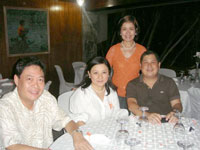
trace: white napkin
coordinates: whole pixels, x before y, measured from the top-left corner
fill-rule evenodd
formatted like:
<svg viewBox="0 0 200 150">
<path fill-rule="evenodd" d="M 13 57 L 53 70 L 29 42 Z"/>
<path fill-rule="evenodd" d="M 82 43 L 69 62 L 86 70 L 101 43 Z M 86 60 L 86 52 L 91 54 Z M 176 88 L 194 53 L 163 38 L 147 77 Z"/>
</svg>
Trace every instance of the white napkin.
<svg viewBox="0 0 200 150">
<path fill-rule="evenodd" d="M 6 78 L 4 79 L 0 79 L 0 82 L 5 82 L 9 80 L 10 79 Z"/>
<path fill-rule="evenodd" d="M 102 134 L 93 134 L 91 135 L 86 135 L 84 136 L 88 141 L 91 145 L 108 145 L 111 141 L 109 138 Z"/>
<path fill-rule="evenodd" d="M 11 82 L 7 82 L 9 83 L 2 83 L 2 86 L 13 86 L 13 83 Z"/>
</svg>

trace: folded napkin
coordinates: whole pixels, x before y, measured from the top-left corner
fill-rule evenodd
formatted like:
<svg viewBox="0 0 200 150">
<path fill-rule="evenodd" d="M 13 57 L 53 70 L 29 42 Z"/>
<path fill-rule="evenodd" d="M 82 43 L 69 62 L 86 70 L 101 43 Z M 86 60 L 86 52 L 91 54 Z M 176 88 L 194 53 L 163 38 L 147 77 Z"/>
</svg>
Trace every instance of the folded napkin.
<svg viewBox="0 0 200 150">
<path fill-rule="evenodd" d="M 90 144 L 94 146 L 95 145 L 108 145 L 111 141 L 109 138 L 102 134 L 90 134 L 83 136 L 87 139 Z"/>
<path fill-rule="evenodd" d="M 5 82 L 9 80 L 10 79 L 6 78 L 4 79 L 0 79 L 0 82 Z"/>
<path fill-rule="evenodd" d="M 2 83 L 2 86 L 13 86 L 13 83 L 11 82 L 7 82 L 9 83 Z"/>
</svg>

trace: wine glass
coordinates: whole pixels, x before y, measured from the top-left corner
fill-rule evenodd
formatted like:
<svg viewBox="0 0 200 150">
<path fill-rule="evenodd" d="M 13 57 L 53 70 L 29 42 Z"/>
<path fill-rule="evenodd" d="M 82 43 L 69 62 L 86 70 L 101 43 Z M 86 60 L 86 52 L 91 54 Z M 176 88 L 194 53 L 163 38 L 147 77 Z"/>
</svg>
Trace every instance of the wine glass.
<svg viewBox="0 0 200 150">
<path fill-rule="evenodd" d="M 124 125 L 128 123 L 128 118 L 119 118 L 118 117 L 117 122 L 120 123 L 120 130 L 117 131 L 116 135 L 116 139 L 118 143 L 122 143 L 120 142 L 124 143 L 124 141 L 128 138 L 129 134 L 128 130 L 125 129 Z"/>
<path fill-rule="evenodd" d="M 134 146 L 135 146 L 141 143 L 141 141 L 140 141 L 135 138 L 129 138 L 125 140 L 125 144 L 129 145 L 130 146 L 130 150 L 134 150 Z"/>
<path fill-rule="evenodd" d="M 178 122 L 175 124 L 173 129 L 174 131 L 175 137 L 177 141 L 178 146 L 183 147 L 183 149 L 187 148 L 186 139 L 186 133 L 185 128 L 182 122 L 181 121 L 181 114 L 177 109 L 175 115 L 178 119 Z"/>
<path fill-rule="evenodd" d="M 185 133 L 185 128 L 181 120 L 181 113 L 177 110 L 176 109 L 175 115 L 178 119 L 178 122 L 174 125 L 174 129 L 173 127 L 175 133 Z"/>
<path fill-rule="evenodd" d="M 145 106 L 139 108 L 142 112 L 142 117 L 141 115 L 139 119 L 141 123 L 145 123 L 148 122 L 148 119 L 146 115 L 145 114 L 146 111 L 150 109 L 147 107 L 143 107 Z"/>
</svg>

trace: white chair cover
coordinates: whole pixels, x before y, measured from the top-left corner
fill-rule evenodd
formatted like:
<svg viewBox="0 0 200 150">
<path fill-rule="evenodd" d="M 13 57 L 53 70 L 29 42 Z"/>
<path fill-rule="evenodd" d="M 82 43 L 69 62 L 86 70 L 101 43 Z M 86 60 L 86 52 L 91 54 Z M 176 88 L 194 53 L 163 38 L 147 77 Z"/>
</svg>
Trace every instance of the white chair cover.
<svg viewBox="0 0 200 150">
<path fill-rule="evenodd" d="M 70 98 L 74 91 L 68 91 L 70 92 L 66 92 L 62 94 L 58 97 L 58 106 L 61 108 L 68 114 L 70 113 L 69 108 L 69 102 Z"/>
<path fill-rule="evenodd" d="M 191 69 L 191 71 L 190 69 L 188 73 L 192 75 L 194 77 L 195 77 L 196 71 L 196 69 Z M 199 70 L 199 77 L 200 75 L 200 68 Z"/>
<path fill-rule="evenodd" d="M 188 92 L 190 96 L 191 110 L 191 117 L 196 119 L 200 120 L 200 89 L 198 88 L 191 87 L 188 91 Z"/>
<path fill-rule="evenodd" d="M 52 81 L 48 80 L 50 81 L 46 82 L 45 87 L 46 90 L 49 90 L 50 84 L 51 86 Z"/>
<path fill-rule="evenodd" d="M 2 79 L 3 78 L 1 72 L 0 75 L 0 79 Z"/>
<path fill-rule="evenodd" d="M 74 82 L 75 85 L 79 84 L 82 80 L 83 78 L 84 72 L 86 65 L 86 63 L 84 62 L 73 62 L 72 65 L 75 73 Z"/>
<path fill-rule="evenodd" d="M 160 68 L 159 71 L 159 73 L 166 76 L 171 78 L 175 78 L 176 76 L 176 72 L 174 70 L 165 68 Z"/>
<path fill-rule="evenodd" d="M 66 82 L 64 78 L 63 72 L 60 66 L 58 65 L 54 65 L 54 66 L 56 69 L 59 79 L 60 84 L 59 87 L 59 95 L 65 92 L 70 91 L 73 87 L 74 89 L 74 84 L 72 83 Z"/>
</svg>

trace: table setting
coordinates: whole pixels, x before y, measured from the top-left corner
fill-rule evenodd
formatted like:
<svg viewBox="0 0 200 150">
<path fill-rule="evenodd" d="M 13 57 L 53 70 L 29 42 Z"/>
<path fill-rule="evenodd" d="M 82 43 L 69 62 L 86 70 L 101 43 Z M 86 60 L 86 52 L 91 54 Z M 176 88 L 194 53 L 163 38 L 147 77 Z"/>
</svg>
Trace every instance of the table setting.
<svg viewBox="0 0 200 150">
<path fill-rule="evenodd" d="M 181 112 L 178 116 L 180 121 L 176 124 L 172 123 L 152 124 L 146 121 L 142 120 L 137 116 L 131 115 L 127 117 L 123 118 L 118 118 L 112 117 L 101 121 L 88 124 L 80 127 L 83 132 L 84 137 L 88 140 L 95 150 L 187 150 L 200 150 L 200 122 L 192 118 L 181 117 Z M 50 147 L 51 150 L 73 150 L 73 142 L 71 137 L 67 132 L 65 134 L 58 138 Z"/>
</svg>

